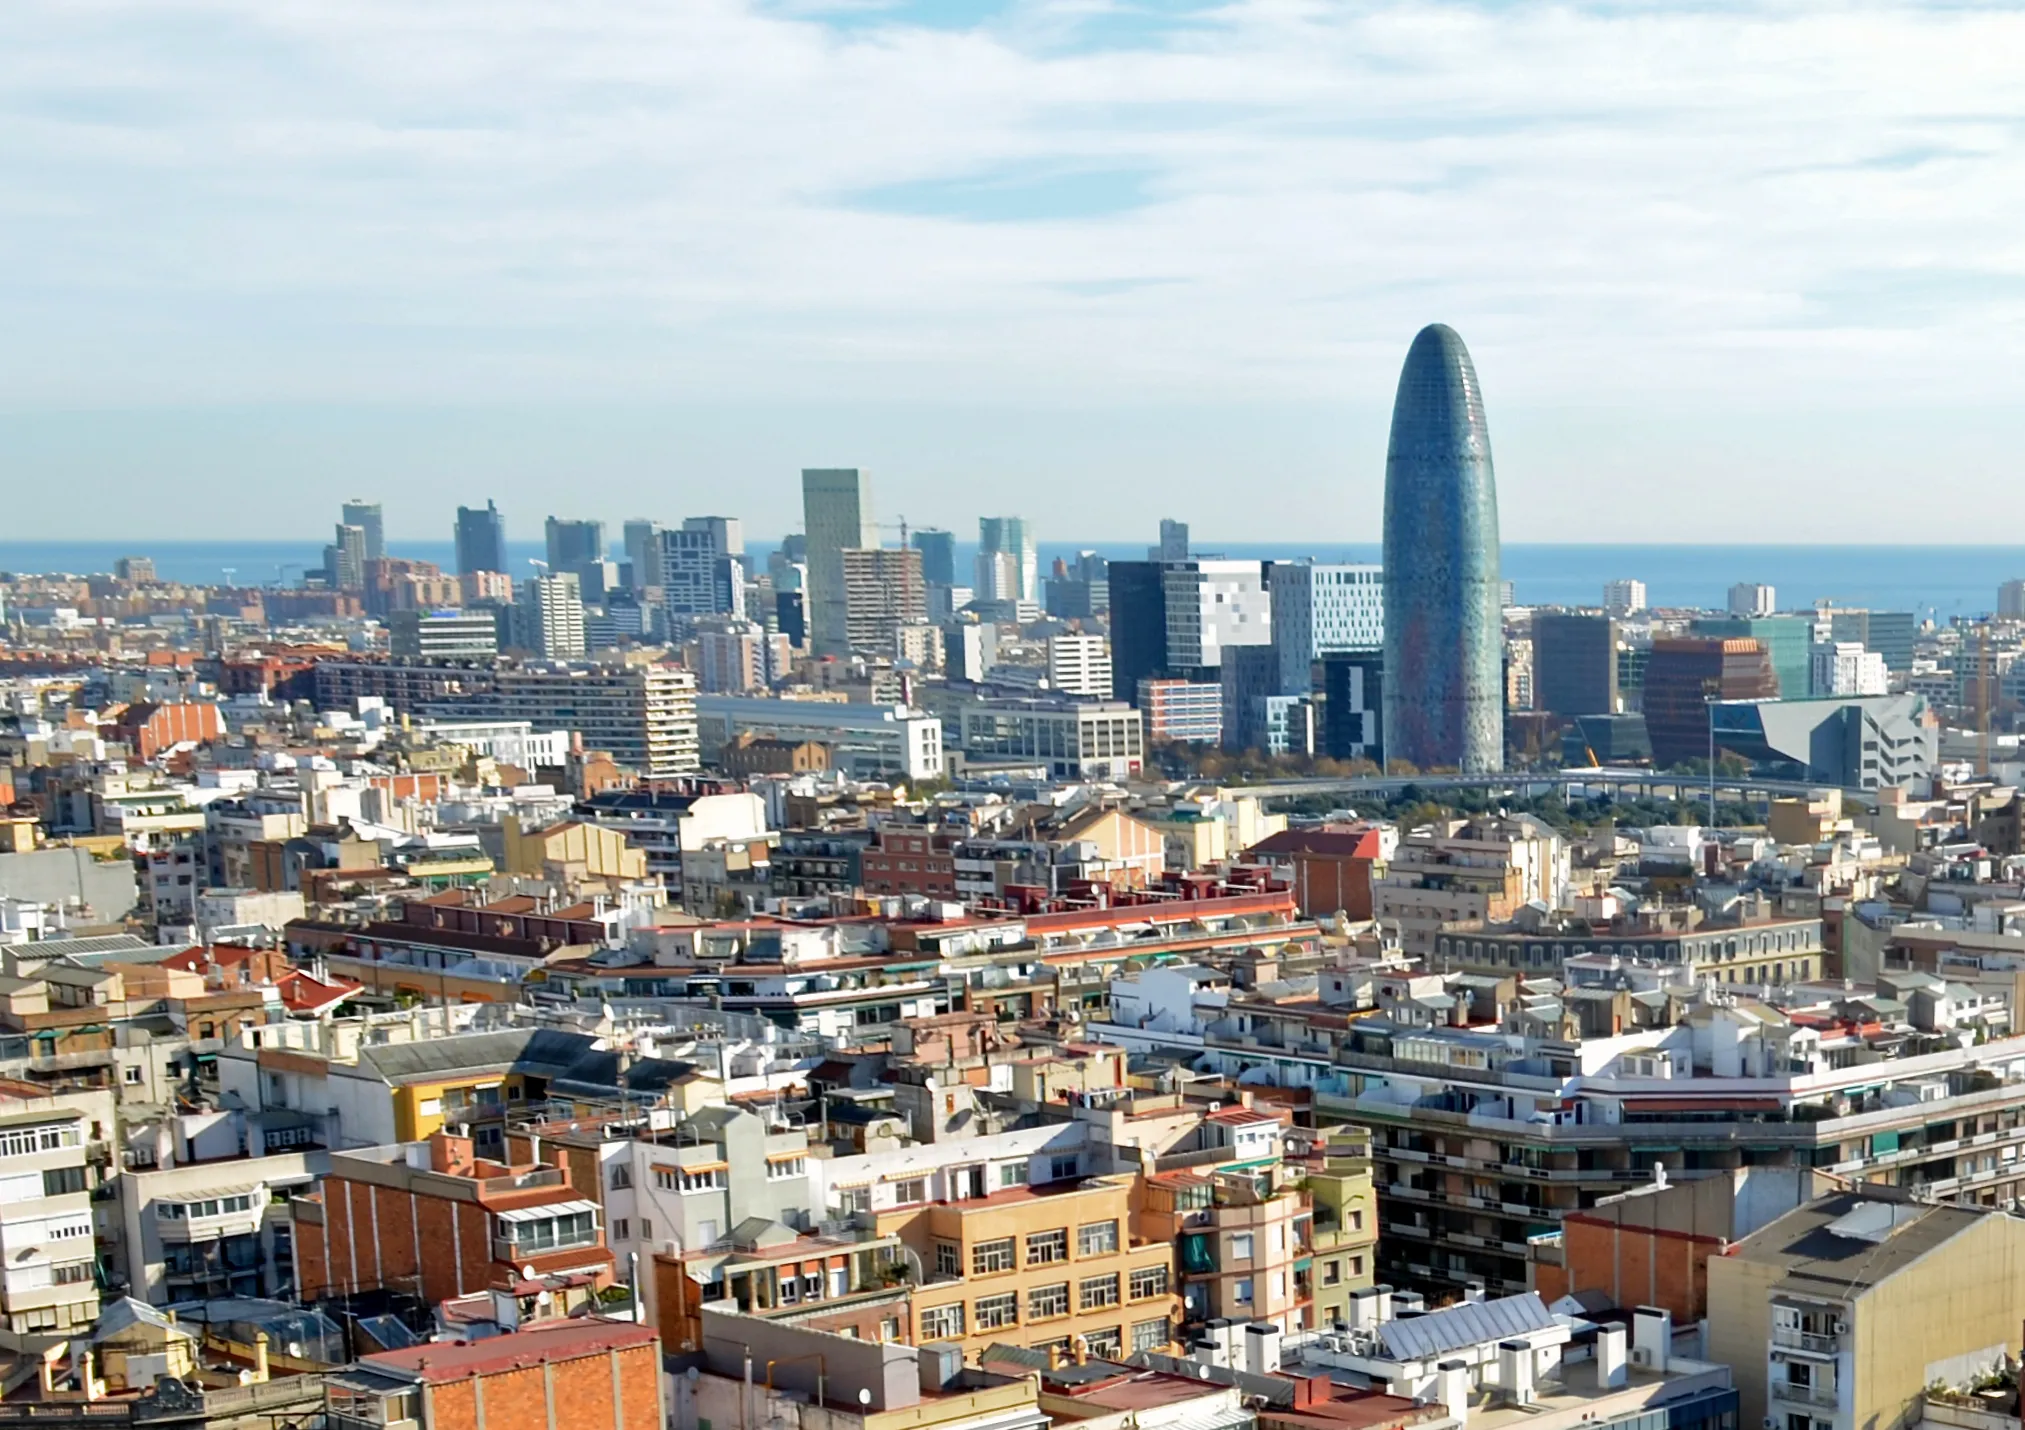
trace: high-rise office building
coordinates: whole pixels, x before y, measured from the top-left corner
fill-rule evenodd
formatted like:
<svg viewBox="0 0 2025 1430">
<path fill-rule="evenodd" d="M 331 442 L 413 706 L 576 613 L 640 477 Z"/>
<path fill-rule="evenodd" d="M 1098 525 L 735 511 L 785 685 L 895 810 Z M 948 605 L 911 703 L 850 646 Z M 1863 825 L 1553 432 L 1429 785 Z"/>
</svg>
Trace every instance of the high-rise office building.
<svg viewBox="0 0 2025 1430">
<path fill-rule="evenodd" d="M 938 528 L 923 528 L 913 532 L 910 539 L 912 545 L 922 553 L 922 573 L 924 581 L 931 585 L 952 586 L 957 585 L 956 568 L 956 546 L 954 533 Z"/>
<path fill-rule="evenodd" d="M 326 548 L 325 557 L 326 572 L 331 585 L 344 590 L 359 590 L 364 588 L 367 541 L 367 534 L 361 526 L 342 524 L 336 525 L 334 542 Z"/>
<path fill-rule="evenodd" d="M 386 556 L 382 507 L 380 503 L 355 498 L 343 504 L 341 512 L 341 524 L 360 527 L 364 534 L 365 560 L 383 560 Z"/>
<path fill-rule="evenodd" d="M 664 609 L 673 617 L 688 618 L 716 614 L 744 615 L 745 559 L 741 524 L 736 518 L 701 517 L 686 519 L 680 529 L 664 529 L 659 532 L 660 573 L 654 583 L 662 589 Z"/>
<path fill-rule="evenodd" d="M 560 519 L 550 515 L 545 521 L 546 554 L 551 571 L 575 571 L 581 565 L 602 560 L 604 556 L 604 529 L 602 521 L 590 520 Z"/>
<path fill-rule="evenodd" d="M 1997 614 L 1999 618 L 2013 620 L 2025 619 L 2025 580 L 2015 579 L 2002 583 L 1998 591 Z"/>
<path fill-rule="evenodd" d="M 921 551 L 911 548 L 873 548 L 850 549 L 841 553 L 846 597 L 846 644 L 849 651 L 888 653 L 894 649 L 896 626 L 922 624 L 928 620 L 926 590 L 921 574 Z"/>
<path fill-rule="evenodd" d="M 1562 717 L 1616 713 L 1619 703 L 1618 640 L 1615 622 L 1607 616 L 1543 611 L 1535 614 L 1532 622 L 1533 708 Z"/>
<path fill-rule="evenodd" d="M 660 524 L 650 519 L 634 518 L 626 521 L 622 527 L 623 557 L 629 568 L 630 583 L 635 592 L 658 585 L 661 573 L 660 558 Z"/>
<path fill-rule="evenodd" d="M 1437 323 L 1419 332 L 1404 363 L 1396 398 L 1387 461 L 1384 530 L 1384 729 L 1387 759 L 1403 760 L 1419 768 L 1453 767 L 1467 773 L 1496 772 L 1503 764 L 1503 701 L 1498 516 L 1493 463 L 1480 387 L 1468 351 L 1455 331 Z"/>
<path fill-rule="evenodd" d="M 454 536 L 458 575 L 484 571 L 509 573 L 504 519 L 494 503 L 490 501 L 484 509 L 458 507 Z"/>
<path fill-rule="evenodd" d="M 585 615 L 578 578 L 574 572 L 553 572 L 524 581 L 516 608 L 519 630 L 518 644 L 544 660 L 580 659 L 586 652 Z"/>
<path fill-rule="evenodd" d="M 1815 624 L 1811 617 L 1791 615 L 1758 617 L 1701 617 L 1691 623 L 1689 635 L 1757 639 L 1769 656 L 1778 685 L 1777 696 L 1787 699 L 1805 698 L 1814 692 L 1811 677 L 1811 649 L 1814 644 Z"/>
<path fill-rule="evenodd" d="M 1191 560 L 1162 566 L 1162 579 L 1166 634 L 1166 660 L 1172 674 L 1196 669 L 1220 671 L 1225 647 L 1272 645 L 1272 632 L 1269 564 L 1254 560 Z"/>
<path fill-rule="evenodd" d="M 1149 559 L 1160 561 L 1186 561 L 1190 555 L 1190 529 L 1187 523 L 1162 517 L 1159 527 L 1159 540 L 1157 545 L 1149 549 Z"/>
<path fill-rule="evenodd" d="M 1040 596 L 1037 549 L 1032 528 L 1023 517 L 981 517 L 976 595 L 980 599 L 1005 600 L 1039 603 Z M 986 580 L 988 570 L 994 573 L 994 580 Z M 999 589 L 1009 583 L 1010 590 Z"/>
<path fill-rule="evenodd" d="M 1322 668 L 1323 716 L 1319 738 L 1321 752 L 1328 758 L 1345 761 L 1366 760 L 1376 764 L 1383 760 L 1383 651 L 1325 652 L 1318 661 Z"/>
<path fill-rule="evenodd" d="M 1732 585 L 1728 591 L 1727 608 L 1731 615 L 1746 617 L 1760 617 L 1772 615 L 1776 609 L 1776 589 L 1768 584 L 1743 582 Z"/>
<path fill-rule="evenodd" d="M 1753 638 L 1680 637 L 1654 639 L 1645 674 L 1643 704 L 1655 766 L 1663 769 L 1709 757 L 1712 702 L 1776 699 L 1778 680 L 1765 645 Z"/>
<path fill-rule="evenodd" d="M 802 473 L 807 556 L 805 612 L 813 654 L 839 656 L 849 654 L 843 551 L 873 549 L 880 546 L 869 480 L 859 469 L 804 469 Z"/>
<path fill-rule="evenodd" d="M 1108 640 L 1104 636 L 1092 634 L 1066 634 L 1048 638 L 1047 648 L 1049 685 L 1056 690 L 1073 696 L 1107 698 L 1112 694 L 1112 667 Z"/>
<path fill-rule="evenodd" d="M 1384 617 L 1382 569 L 1376 565 L 1319 564 L 1306 562 L 1273 564 L 1270 585 L 1271 633 L 1279 667 L 1277 695 L 1309 695 L 1314 689 L 1314 662 L 1330 651 L 1377 650 L 1383 646 Z"/>
<path fill-rule="evenodd" d="M 1614 618 L 1621 618 L 1647 609 L 1647 589 L 1644 582 L 1636 579 L 1621 579 L 1606 583 L 1603 595 L 1603 603 L 1607 614 Z"/>
<path fill-rule="evenodd" d="M 1044 582 L 1044 608 L 1047 614 L 1062 619 L 1087 619 L 1107 615 L 1109 611 L 1108 561 L 1096 552 L 1086 550 L 1079 553 L 1073 562 L 1056 559 L 1054 572 Z"/>
</svg>

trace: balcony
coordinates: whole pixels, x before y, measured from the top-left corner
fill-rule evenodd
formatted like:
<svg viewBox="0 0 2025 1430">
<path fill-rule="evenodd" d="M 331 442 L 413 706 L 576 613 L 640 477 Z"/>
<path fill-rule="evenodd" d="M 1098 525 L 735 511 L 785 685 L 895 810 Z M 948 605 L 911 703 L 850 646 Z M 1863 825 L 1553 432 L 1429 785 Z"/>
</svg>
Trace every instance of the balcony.
<svg viewBox="0 0 2025 1430">
<path fill-rule="evenodd" d="M 1789 1328 L 1775 1327 L 1772 1332 L 1771 1341 L 1773 1346 L 1788 1349 L 1795 1349 L 1814 1354 L 1833 1355 L 1839 1351 L 1839 1336 L 1832 1334 L 1822 1334 Z"/>
<path fill-rule="evenodd" d="M 1836 1387 L 1832 1384 L 1826 1385 L 1811 1385 L 1776 1381 L 1770 1382 L 1770 1394 L 1775 1399 L 1791 1403 L 1833 1409 L 1837 1403 Z"/>
</svg>

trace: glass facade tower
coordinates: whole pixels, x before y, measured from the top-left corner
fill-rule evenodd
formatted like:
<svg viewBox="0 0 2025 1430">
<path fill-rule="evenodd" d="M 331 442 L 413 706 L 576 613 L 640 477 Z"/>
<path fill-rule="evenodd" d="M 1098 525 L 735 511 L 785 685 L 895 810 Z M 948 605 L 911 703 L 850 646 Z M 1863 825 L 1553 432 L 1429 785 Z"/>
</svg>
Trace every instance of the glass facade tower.
<svg viewBox="0 0 2025 1430">
<path fill-rule="evenodd" d="M 1467 350 L 1454 330 L 1436 323 L 1417 334 L 1404 364 L 1395 401 L 1386 469 L 1383 577 L 1384 621 L 1383 728 L 1386 760 L 1402 760 L 1421 770 L 1454 769 L 1468 774 L 1503 768 L 1503 698 L 1498 515 L 1492 458 L 1479 383 Z"/>
</svg>

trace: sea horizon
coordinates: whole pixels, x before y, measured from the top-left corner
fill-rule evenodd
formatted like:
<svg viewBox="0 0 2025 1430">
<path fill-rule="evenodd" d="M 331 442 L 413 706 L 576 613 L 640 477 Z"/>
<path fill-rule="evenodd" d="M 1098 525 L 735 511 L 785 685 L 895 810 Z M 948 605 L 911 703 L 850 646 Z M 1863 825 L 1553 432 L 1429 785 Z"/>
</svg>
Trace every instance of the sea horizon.
<svg viewBox="0 0 2025 1430">
<path fill-rule="evenodd" d="M 1822 603 L 1912 611 L 1940 622 L 1992 611 L 2002 582 L 2025 577 L 2025 545 L 1947 544 L 1508 542 L 1501 547 L 1501 574 L 1520 605 L 1599 605 L 1606 581 L 1629 578 L 1645 581 L 1651 606 L 1723 608 L 1732 583 L 1756 582 L 1774 585 L 1779 608 L 1804 610 Z M 0 539 L 0 574 L 94 574 L 108 571 L 120 556 L 149 556 L 163 580 L 188 584 L 291 585 L 323 559 L 320 541 L 276 539 L 38 540 Z M 1195 554 L 1239 559 L 1379 562 L 1380 543 L 1307 539 L 1263 542 L 1198 541 Z M 1044 575 L 1054 560 L 1089 550 L 1110 559 L 1144 559 L 1149 542 L 1141 540 L 1040 541 L 1037 552 Z M 389 539 L 390 555 L 454 566 L 454 546 L 449 540 Z M 509 541 L 510 556 L 522 575 L 545 550 L 540 541 Z M 757 562 L 780 543 L 776 537 L 751 537 L 746 547 Z M 958 541 L 959 574 L 967 573 L 977 543 Z"/>
</svg>

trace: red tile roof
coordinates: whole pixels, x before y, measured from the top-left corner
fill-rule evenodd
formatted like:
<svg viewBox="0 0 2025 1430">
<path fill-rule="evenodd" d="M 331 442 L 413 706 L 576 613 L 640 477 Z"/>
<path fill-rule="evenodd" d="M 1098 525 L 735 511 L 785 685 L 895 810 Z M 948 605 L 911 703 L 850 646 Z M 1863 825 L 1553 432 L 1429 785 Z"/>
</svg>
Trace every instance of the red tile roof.
<svg viewBox="0 0 2025 1430">
<path fill-rule="evenodd" d="M 428 1383 L 437 1384 L 621 1350 L 658 1344 L 658 1333 L 651 1327 L 622 1322 L 598 1319 L 567 1322 L 470 1342 L 438 1342 L 362 1356 L 360 1365 L 415 1376 Z"/>
</svg>

